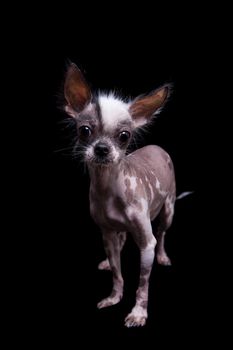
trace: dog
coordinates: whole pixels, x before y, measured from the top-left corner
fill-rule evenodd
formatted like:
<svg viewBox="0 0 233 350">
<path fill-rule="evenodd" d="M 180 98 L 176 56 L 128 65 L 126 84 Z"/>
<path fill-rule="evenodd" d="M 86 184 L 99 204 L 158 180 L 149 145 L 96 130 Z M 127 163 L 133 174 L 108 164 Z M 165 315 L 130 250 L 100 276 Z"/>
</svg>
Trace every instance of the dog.
<svg viewBox="0 0 233 350">
<path fill-rule="evenodd" d="M 95 95 L 91 90 L 82 73 L 76 65 L 71 63 L 67 70 L 64 83 L 65 111 L 77 121 L 78 143 L 81 147 L 84 161 L 88 168 L 90 176 L 90 190 L 89 195 L 91 216 L 101 230 L 107 259 L 99 264 L 99 269 L 112 270 L 113 285 L 111 294 L 96 305 L 100 309 L 119 303 L 123 295 L 123 281 L 121 270 L 120 254 L 126 240 L 126 232 L 131 234 L 140 251 L 140 273 L 139 284 L 136 294 L 136 304 L 125 319 L 126 327 L 145 326 L 148 315 L 147 307 L 148 298 L 149 279 L 155 254 L 158 264 L 169 266 L 171 262 L 165 251 L 164 244 L 165 235 L 172 222 L 176 197 L 176 186 L 174 168 L 170 157 L 160 146 L 150 145 L 139 149 L 127 155 L 127 149 L 136 131 L 153 121 L 155 115 L 160 112 L 168 99 L 171 91 L 171 85 L 165 84 L 149 94 L 140 96 L 133 100 L 126 102 L 112 93 Z M 156 217 L 158 221 L 157 232 L 153 235 L 151 223 Z M 184 193 L 181 197 L 189 193 Z"/>
</svg>

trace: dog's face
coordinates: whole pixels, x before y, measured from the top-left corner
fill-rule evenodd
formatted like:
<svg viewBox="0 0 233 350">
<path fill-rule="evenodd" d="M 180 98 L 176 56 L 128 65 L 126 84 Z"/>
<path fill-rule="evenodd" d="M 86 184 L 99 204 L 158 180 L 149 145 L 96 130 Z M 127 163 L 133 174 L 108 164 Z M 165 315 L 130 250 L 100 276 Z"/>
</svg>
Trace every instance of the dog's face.
<svg viewBox="0 0 233 350">
<path fill-rule="evenodd" d="M 129 112 L 127 104 L 114 98 L 114 96 L 100 96 L 97 98 L 93 98 L 87 106 L 81 111 L 76 119 L 77 123 L 78 136 L 79 144 L 83 145 L 84 159 L 87 163 L 96 164 L 108 165 L 112 163 L 116 163 L 124 156 L 132 135 L 133 129 L 133 122 Z"/>
<path fill-rule="evenodd" d="M 131 102 L 125 102 L 112 94 L 93 96 L 93 95 L 80 70 L 72 63 L 67 72 L 64 89 L 64 93 L 67 104 L 64 109 L 68 114 L 75 118 L 77 123 L 78 137 L 79 144 L 83 146 L 83 154 L 85 162 L 92 166 L 116 164 L 124 157 L 133 133 L 138 127 L 142 126 L 150 121 L 153 115 L 158 113 L 168 96 L 169 92 L 169 86 L 167 85 L 146 96 L 140 97 Z"/>
</svg>

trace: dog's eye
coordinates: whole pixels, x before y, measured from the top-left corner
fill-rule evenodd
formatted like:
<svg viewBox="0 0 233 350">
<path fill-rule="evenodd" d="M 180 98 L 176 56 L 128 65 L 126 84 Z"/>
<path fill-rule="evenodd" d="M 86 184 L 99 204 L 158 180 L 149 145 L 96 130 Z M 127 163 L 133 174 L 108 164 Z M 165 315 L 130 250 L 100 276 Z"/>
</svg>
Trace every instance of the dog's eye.
<svg viewBox="0 0 233 350">
<path fill-rule="evenodd" d="M 91 129 L 87 126 L 81 126 L 79 129 L 79 135 L 82 140 L 85 141 L 90 137 L 92 132 Z"/>
<path fill-rule="evenodd" d="M 129 140 L 130 136 L 130 133 L 127 131 L 122 131 L 119 135 L 119 139 L 121 143 L 125 143 Z"/>
</svg>

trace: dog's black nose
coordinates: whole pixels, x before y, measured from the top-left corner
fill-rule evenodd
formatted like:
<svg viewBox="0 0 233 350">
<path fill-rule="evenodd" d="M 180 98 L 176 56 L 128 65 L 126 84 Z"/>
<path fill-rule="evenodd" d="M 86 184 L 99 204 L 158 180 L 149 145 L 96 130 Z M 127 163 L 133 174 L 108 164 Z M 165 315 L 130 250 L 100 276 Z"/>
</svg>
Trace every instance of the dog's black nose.
<svg viewBox="0 0 233 350">
<path fill-rule="evenodd" d="M 99 143 L 96 145 L 94 150 L 96 155 L 100 157 L 103 157 L 108 155 L 109 153 L 109 148 L 106 144 L 102 143 Z"/>
</svg>

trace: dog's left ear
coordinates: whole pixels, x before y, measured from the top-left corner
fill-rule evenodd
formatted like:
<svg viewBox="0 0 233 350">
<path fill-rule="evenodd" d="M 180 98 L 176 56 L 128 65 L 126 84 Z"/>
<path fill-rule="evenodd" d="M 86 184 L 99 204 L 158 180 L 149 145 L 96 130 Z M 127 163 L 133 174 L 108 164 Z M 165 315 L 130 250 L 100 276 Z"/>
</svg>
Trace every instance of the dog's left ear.
<svg viewBox="0 0 233 350">
<path fill-rule="evenodd" d="M 70 115 L 74 117 L 85 108 L 85 107 L 91 100 L 92 96 L 91 91 L 82 73 L 78 67 L 73 63 L 71 63 L 68 68 L 66 75 L 64 86 L 64 94 L 67 104 L 65 107 L 65 111 Z"/>
<path fill-rule="evenodd" d="M 131 104 L 129 108 L 129 111 L 135 123 L 136 127 L 139 127 L 151 121 L 152 117 L 160 112 L 167 100 L 170 95 L 171 91 L 171 84 L 167 84 L 157 89 L 148 95 L 140 96 L 134 100 Z"/>
</svg>

